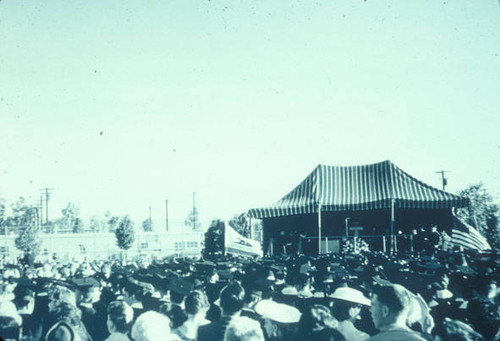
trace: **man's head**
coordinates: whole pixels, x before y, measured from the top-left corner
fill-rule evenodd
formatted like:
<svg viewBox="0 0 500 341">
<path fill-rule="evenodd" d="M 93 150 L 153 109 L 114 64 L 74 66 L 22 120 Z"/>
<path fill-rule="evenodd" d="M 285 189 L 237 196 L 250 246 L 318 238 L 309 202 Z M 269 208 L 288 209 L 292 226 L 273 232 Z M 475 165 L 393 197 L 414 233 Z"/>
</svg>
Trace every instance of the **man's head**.
<svg viewBox="0 0 500 341">
<path fill-rule="evenodd" d="M 329 309 L 324 306 L 315 304 L 305 309 L 300 318 L 298 326 L 299 333 L 304 337 L 309 338 L 313 333 L 325 328 L 334 327 L 334 321 Z"/>
<path fill-rule="evenodd" d="M 202 314 L 204 316 L 206 312 L 209 308 L 209 305 L 207 297 L 203 291 L 199 290 L 194 290 L 186 297 L 185 304 L 185 310 L 187 314 L 192 315 Z"/>
<path fill-rule="evenodd" d="M 122 301 L 115 301 L 111 302 L 107 309 L 108 318 L 107 321 L 107 326 L 110 333 L 117 332 L 125 334 L 130 330 L 131 325 L 133 318 L 134 313 L 132 308 L 126 303 Z"/>
<path fill-rule="evenodd" d="M 30 313 L 34 310 L 35 297 L 35 293 L 31 288 L 23 286 L 17 286 L 14 291 L 16 298 L 15 296 L 14 302 L 19 312 L 20 311 Z"/>
<path fill-rule="evenodd" d="M 247 317 L 235 317 L 229 324 L 225 332 L 224 341 L 265 341 L 264 336 L 260 324 L 256 321 Z"/>
<path fill-rule="evenodd" d="M 244 305 L 245 292 L 243 288 L 239 283 L 235 282 L 231 282 L 222 289 L 220 296 L 220 305 L 225 315 L 234 315 L 241 311 Z"/>
<path fill-rule="evenodd" d="M 152 311 L 147 311 L 139 316 L 132 326 L 131 333 L 132 338 L 136 341 L 152 341 L 168 339 L 171 333 L 170 328 L 170 322 L 169 318 L 159 313 Z"/>
<path fill-rule="evenodd" d="M 403 286 L 397 285 L 389 285 L 385 286 L 377 286 L 374 290 L 371 299 L 371 306 L 370 310 L 374 324 L 377 329 L 382 330 L 387 326 L 394 324 L 403 326 L 405 325 L 410 305 L 410 296 L 408 291 Z"/>
</svg>

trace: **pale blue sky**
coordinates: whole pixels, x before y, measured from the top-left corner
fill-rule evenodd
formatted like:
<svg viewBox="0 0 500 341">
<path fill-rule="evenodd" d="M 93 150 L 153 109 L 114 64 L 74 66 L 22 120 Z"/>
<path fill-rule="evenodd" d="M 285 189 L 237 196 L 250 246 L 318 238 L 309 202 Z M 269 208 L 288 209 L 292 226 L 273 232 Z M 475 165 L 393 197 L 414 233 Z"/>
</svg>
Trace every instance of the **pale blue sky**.
<svg viewBox="0 0 500 341">
<path fill-rule="evenodd" d="M 83 215 L 101 214 L 106 210 L 144 220 L 151 205 L 155 220 L 163 219 L 164 200 L 169 198 L 171 219 L 183 219 L 190 209 L 192 192 L 196 190 L 198 206 L 204 220 L 227 216 L 276 201 L 294 187 L 319 163 L 334 165 L 364 164 L 390 159 L 407 172 L 432 185 L 440 187 L 439 169 L 451 170 L 448 189 L 452 192 L 481 180 L 500 202 L 500 2 L 495 0 L 331 1 L 200 1 L 107 1 L 1 0 L 0 5 L 0 171 L 0 194 L 11 202 L 21 194 L 35 203 L 41 187 L 54 187 L 51 214 L 55 217 L 69 200 L 79 205 Z"/>
</svg>

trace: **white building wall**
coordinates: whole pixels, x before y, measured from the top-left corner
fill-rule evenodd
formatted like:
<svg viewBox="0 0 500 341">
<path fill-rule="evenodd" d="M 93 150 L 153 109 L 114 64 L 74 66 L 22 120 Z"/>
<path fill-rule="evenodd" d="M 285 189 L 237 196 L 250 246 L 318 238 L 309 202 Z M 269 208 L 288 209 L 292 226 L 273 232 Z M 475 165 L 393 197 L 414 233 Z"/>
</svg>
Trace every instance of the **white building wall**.
<svg viewBox="0 0 500 341">
<path fill-rule="evenodd" d="M 42 245 L 41 246 L 42 254 L 49 255 L 56 253 L 60 259 L 66 259 L 87 257 L 90 259 L 106 259 L 110 257 L 116 257 L 120 255 L 121 251 L 116 244 L 116 238 L 114 233 L 84 233 L 74 234 L 41 234 Z M 140 255 L 153 255 L 163 257 L 171 255 L 186 256 L 199 256 L 203 247 L 204 237 L 204 232 L 141 232 L 135 234 L 135 240 L 132 246 L 127 252 L 127 257 L 134 257 Z M 0 241 L 0 253 L 12 257 L 16 257 L 22 254 L 15 246 L 14 242 L 16 235 L 2 235 Z"/>
</svg>

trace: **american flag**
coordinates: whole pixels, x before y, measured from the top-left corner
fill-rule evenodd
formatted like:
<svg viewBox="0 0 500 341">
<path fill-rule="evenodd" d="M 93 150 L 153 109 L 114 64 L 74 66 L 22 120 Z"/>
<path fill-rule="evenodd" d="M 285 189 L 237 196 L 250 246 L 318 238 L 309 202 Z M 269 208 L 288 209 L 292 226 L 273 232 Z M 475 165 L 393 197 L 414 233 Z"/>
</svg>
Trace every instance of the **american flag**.
<svg viewBox="0 0 500 341">
<path fill-rule="evenodd" d="M 451 240 L 452 244 L 457 246 L 461 246 L 465 249 L 474 249 L 479 251 L 483 251 L 490 250 L 491 247 L 485 238 L 473 227 L 465 222 L 455 215 L 455 223 L 452 232 Z"/>
</svg>

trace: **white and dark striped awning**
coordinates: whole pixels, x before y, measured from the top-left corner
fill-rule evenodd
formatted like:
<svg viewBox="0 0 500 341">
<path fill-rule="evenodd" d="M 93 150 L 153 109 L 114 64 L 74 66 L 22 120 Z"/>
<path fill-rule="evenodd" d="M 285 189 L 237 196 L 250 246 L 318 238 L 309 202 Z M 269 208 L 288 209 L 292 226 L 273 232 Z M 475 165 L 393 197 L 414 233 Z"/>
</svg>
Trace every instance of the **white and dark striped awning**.
<svg viewBox="0 0 500 341">
<path fill-rule="evenodd" d="M 248 213 L 251 218 L 266 218 L 313 213 L 317 213 L 320 206 L 322 211 L 368 210 L 390 208 L 393 200 L 396 208 L 427 208 L 432 209 L 458 207 L 464 207 L 469 204 L 468 199 L 457 196 L 432 187 L 412 177 L 389 161 L 368 165 L 341 167 L 320 165 L 313 170 L 311 174 L 294 189 L 280 200 L 268 207 L 250 209 Z"/>
</svg>

